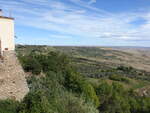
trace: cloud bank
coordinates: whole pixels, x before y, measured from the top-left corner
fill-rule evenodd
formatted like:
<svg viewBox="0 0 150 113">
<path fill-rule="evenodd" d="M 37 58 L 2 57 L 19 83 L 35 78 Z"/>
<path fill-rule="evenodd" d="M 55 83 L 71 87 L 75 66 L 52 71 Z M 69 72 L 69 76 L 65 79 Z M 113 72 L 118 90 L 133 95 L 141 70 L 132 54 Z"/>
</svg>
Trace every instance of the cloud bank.
<svg viewBox="0 0 150 113">
<path fill-rule="evenodd" d="M 63 37 L 63 39 L 66 35 L 68 39 L 69 35 L 70 37 L 103 38 L 110 38 L 115 40 L 138 41 L 150 41 L 150 11 L 140 12 L 132 12 L 112 13 L 108 12 L 102 9 L 97 8 L 92 5 L 92 4 L 96 3 L 96 0 L 91 0 L 88 2 L 86 2 L 82 0 L 66 0 L 62 2 L 63 1 L 57 0 L 6 0 L 1 0 L 0 3 L 0 7 L 6 11 L 12 10 L 13 11 L 13 15 L 16 19 L 16 24 L 23 26 L 29 26 L 35 28 L 51 31 L 49 32 L 55 32 L 54 37 Z"/>
</svg>

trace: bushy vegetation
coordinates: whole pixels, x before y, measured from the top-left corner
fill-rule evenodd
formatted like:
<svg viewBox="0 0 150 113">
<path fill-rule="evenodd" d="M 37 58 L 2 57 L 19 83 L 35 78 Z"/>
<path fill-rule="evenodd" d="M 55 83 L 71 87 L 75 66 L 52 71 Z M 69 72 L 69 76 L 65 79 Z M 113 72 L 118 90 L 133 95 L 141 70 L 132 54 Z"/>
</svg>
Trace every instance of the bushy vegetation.
<svg viewBox="0 0 150 113">
<path fill-rule="evenodd" d="M 105 82 L 98 86 L 96 90 L 97 92 L 97 94 L 101 100 L 101 104 L 99 108 L 99 109 L 101 112 L 102 113 L 149 113 L 150 111 L 150 98 L 146 97 L 140 97 L 135 94 L 132 90 L 128 92 L 126 92 L 124 88 L 120 85 L 116 83 L 114 83 L 111 85 L 110 85 Z"/>
<path fill-rule="evenodd" d="M 0 103 L 0 113 L 17 113 L 17 107 L 19 106 L 19 102 L 12 100 L 1 100 Z"/>
<path fill-rule="evenodd" d="M 42 70 L 42 66 L 41 65 L 37 60 L 32 57 L 34 56 L 23 56 L 25 57 L 21 56 L 20 55 L 20 60 L 22 64 L 23 68 L 26 72 L 32 72 L 34 74 L 40 74 Z"/>
<path fill-rule="evenodd" d="M 126 77 L 125 77 L 117 75 L 113 75 L 109 76 L 109 79 L 116 81 L 119 81 L 129 83 L 131 81 Z"/>
<path fill-rule="evenodd" d="M 150 98 L 146 97 L 141 97 L 136 94 L 133 90 L 129 91 L 125 90 L 123 86 L 116 82 L 109 84 L 105 82 L 101 82 L 98 86 L 92 84 L 88 81 L 86 76 L 79 73 L 73 65 L 69 57 L 63 53 L 57 52 L 50 52 L 46 54 L 44 53 L 38 53 L 35 51 L 29 54 L 25 55 L 19 54 L 18 58 L 19 58 L 22 65 L 25 71 L 33 73 L 33 76 L 28 77 L 27 80 L 30 90 L 30 91 L 26 96 L 21 102 L 10 100 L 0 101 L 0 113 L 150 113 Z M 109 77 L 111 80 L 118 81 L 129 82 L 127 78 L 119 76 L 114 75 Z M 41 72 L 45 74 L 45 76 L 40 76 Z"/>
</svg>

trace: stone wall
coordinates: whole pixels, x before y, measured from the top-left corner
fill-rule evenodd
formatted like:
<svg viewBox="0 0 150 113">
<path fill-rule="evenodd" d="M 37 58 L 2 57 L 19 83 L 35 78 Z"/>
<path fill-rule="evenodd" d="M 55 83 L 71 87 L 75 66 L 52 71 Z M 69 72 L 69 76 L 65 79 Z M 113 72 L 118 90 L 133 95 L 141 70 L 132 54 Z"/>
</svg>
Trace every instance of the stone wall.
<svg viewBox="0 0 150 113">
<path fill-rule="evenodd" d="M 24 99 L 23 98 L 28 92 L 29 91 L 25 77 L 25 74 L 16 56 L 14 51 L 6 51 L 8 52 L 4 52 L 3 59 L 0 60 L 0 99 L 6 99 L 8 98 L 18 100 Z"/>
</svg>

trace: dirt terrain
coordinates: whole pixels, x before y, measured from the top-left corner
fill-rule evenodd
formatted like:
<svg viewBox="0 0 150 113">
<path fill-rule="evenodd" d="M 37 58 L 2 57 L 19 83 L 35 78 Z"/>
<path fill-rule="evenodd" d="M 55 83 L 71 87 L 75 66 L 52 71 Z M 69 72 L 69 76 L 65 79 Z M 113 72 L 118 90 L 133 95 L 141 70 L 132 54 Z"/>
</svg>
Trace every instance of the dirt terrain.
<svg viewBox="0 0 150 113">
<path fill-rule="evenodd" d="M 122 65 L 131 66 L 137 69 L 145 70 L 150 72 L 150 48 L 142 48 L 120 47 L 122 48 L 118 47 L 53 47 L 57 49 L 68 53 L 68 52 L 72 54 L 77 57 L 81 57 L 102 62 L 118 65 Z"/>
<path fill-rule="evenodd" d="M 28 92 L 29 91 L 25 77 L 25 74 L 16 56 L 15 57 L 15 52 L 5 52 L 3 57 L 4 57 L 3 61 L 1 58 L 0 63 L 0 99 L 7 99 L 22 100 L 23 98 Z"/>
</svg>

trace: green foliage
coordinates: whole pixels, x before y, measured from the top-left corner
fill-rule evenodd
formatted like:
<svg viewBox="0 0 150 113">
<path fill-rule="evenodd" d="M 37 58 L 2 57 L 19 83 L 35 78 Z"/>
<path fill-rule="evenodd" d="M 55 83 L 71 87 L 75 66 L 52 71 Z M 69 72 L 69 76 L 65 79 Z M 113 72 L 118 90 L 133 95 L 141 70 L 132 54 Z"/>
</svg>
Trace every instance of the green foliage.
<svg viewBox="0 0 150 113">
<path fill-rule="evenodd" d="M 88 101 L 92 101 L 97 108 L 100 104 L 100 101 L 97 95 L 96 94 L 95 90 L 92 85 L 86 82 L 84 83 L 83 83 L 81 87 L 82 87 L 82 89 L 83 93 Z"/>
<path fill-rule="evenodd" d="M 48 101 L 47 97 L 40 92 L 36 92 L 32 93 L 32 92 L 30 93 L 25 97 L 18 110 L 19 112 L 20 113 L 55 113 L 51 110 L 51 106 L 49 102 Z"/>
<path fill-rule="evenodd" d="M 115 81 L 119 81 L 127 83 L 130 83 L 130 80 L 127 78 L 122 76 L 116 75 L 112 75 L 108 78 Z"/>
<path fill-rule="evenodd" d="M 75 73 L 73 70 L 69 70 L 66 74 L 65 80 L 65 84 L 64 86 L 68 89 L 76 93 L 79 93 L 84 95 L 86 99 L 86 100 L 91 101 L 93 102 L 96 107 L 98 107 L 100 103 L 95 91 L 95 90 L 91 84 L 86 81 L 85 80 L 79 73 Z"/>
<path fill-rule="evenodd" d="M 30 90 L 29 94 L 20 103 L 8 100 L 0 102 L 0 113 L 59 113 L 98 113 L 98 109 L 100 113 L 150 113 L 150 99 L 146 97 L 141 97 L 134 94 L 133 91 L 128 92 L 122 85 L 118 84 L 118 80 L 120 82 L 130 83 L 130 80 L 123 76 L 118 76 L 123 73 L 124 75 L 137 73 L 133 68 L 121 66 L 115 69 L 108 69 L 106 70 L 103 66 L 99 68 L 98 64 L 90 66 L 86 69 L 86 66 L 84 70 L 89 70 L 93 73 L 95 71 L 94 68 L 98 68 L 99 70 L 98 72 L 103 76 L 107 75 L 113 75 L 108 78 L 116 82 L 111 83 L 101 82 L 98 87 L 93 87 L 91 83 L 87 81 L 85 77 L 74 69 L 73 65 L 69 57 L 63 53 L 57 52 L 53 52 L 43 53 L 38 47 L 38 53 L 36 49 L 27 55 L 20 55 L 19 58 L 26 72 L 31 72 L 34 74 L 32 77 L 28 77 L 28 83 Z M 35 74 L 39 74 L 42 72 L 46 75 L 43 77 L 35 76 Z M 90 49 L 86 49 L 86 50 L 79 51 L 85 53 Z M 98 56 L 97 52 L 94 56 Z M 96 65 L 98 67 L 92 67 Z M 4 109 L 6 105 L 7 109 Z M 84 66 L 80 67 L 83 69 Z M 81 59 L 84 60 L 86 59 Z M 87 61 L 90 62 L 92 61 Z"/>
<path fill-rule="evenodd" d="M 146 97 L 142 97 L 136 96 L 134 92 L 133 91 L 127 92 L 120 84 L 116 83 L 115 82 L 110 85 L 108 83 L 104 82 L 103 82 L 96 88 L 96 92 L 101 101 L 101 105 L 100 105 L 99 109 L 101 113 L 149 113 L 150 111 L 150 98 Z"/>
<path fill-rule="evenodd" d="M 140 105 L 136 99 L 132 97 L 129 97 L 130 109 L 131 113 L 138 113 L 139 108 L 140 110 Z"/>
<path fill-rule="evenodd" d="M 126 72 L 130 72 L 134 70 L 133 67 L 120 66 L 116 68 L 119 70 L 126 71 Z"/>
<path fill-rule="evenodd" d="M 82 99 L 79 95 L 78 97 L 74 96 L 71 92 L 69 92 L 59 83 L 62 79 L 56 76 L 60 76 L 61 74 L 59 75 L 53 72 L 49 72 L 46 77 L 40 78 L 34 78 L 32 77 L 29 82 L 30 86 L 32 86 L 30 91 L 34 92 L 32 93 L 27 95 L 24 100 L 22 106 L 26 106 L 22 108 L 20 108 L 21 112 L 30 113 L 30 112 L 32 113 L 35 107 L 37 113 L 40 112 L 45 113 L 42 108 L 44 107 L 46 109 L 52 112 L 53 113 L 96 113 L 98 112 L 92 103 L 93 102 L 88 101 L 87 103 L 83 97 Z M 43 103 L 40 103 L 42 99 L 40 98 L 44 98 Z M 38 89 L 41 92 L 36 93 Z M 29 105 L 31 106 L 31 110 L 29 110 Z M 48 107 L 43 106 L 43 104 L 47 106 Z M 44 103 L 45 102 L 47 103 Z M 30 103 L 32 104 L 29 104 Z"/>
<path fill-rule="evenodd" d="M 57 95 L 55 96 L 57 97 L 52 97 L 48 99 L 45 95 L 44 93 L 38 92 L 34 93 L 30 93 L 26 96 L 18 110 L 19 110 L 19 113 L 98 113 L 98 112 L 95 107 L 91 104 L 89 103 L 85 103 L 83 99 L 78 97 L 78 98 L 72 95 L 71 93 L 65 92 L 62 90 L 61 94 Z"/>
<path fill-rule="evenodd" d="M 68 67 L 68 65 L 71 66 L 70 63 L 69 59 L 65 54 L 57 52 L 49 52 L 49 53 L 45 55 L 45 54 L 36 55 L 36 58 L 38 61 L 42 66 L 43 71 L 46 72 L 50 71 L 57 72 L 64 72 Z"/>
<path fill-rule="evenodd" d="M 19 104 L 20 103 L 12 100 L 0 100 L 0 113 L 17 113 L 17 108 Z"/>
<path fill-rule="evenodd" d="M 32 56 L 19 56 L 20 62 L 21 62 L 23 67 L 26 72 L 32 72 L 34 74 L 40 74 L 42 69 L 42 68 L 39 62 Z"/>
<path fill-rule="evenodd" d="M 70 90 L 77 93 L 81 93 L 82 92 L 81 85 L 84 81 L 81 75 L 80 77 L 79 74 L 74 72 L 73 70 L 69 69 L 66 73 L 64 86 L 69 90 Z"/>
<path fill-rule="evenodd" d="M 148 97 L 144 97 L 146 98 L 142 97 L 138 99 L 138 100 L 140 104 L 140 109 L 137 111 L 140 111 L 142 113 L 150 113 L 150 98 Z"/>
<path fill-rule="evenodd" d="M 121 95 L 126 94 L 126 91 L 125 91 L 123 86 L 121 84 L 114 82 L 112 84 L 112 88 L 114 89 L 112 89 L 114 93 L 117 93 Z"/>
<path fill-rule="evenodd" d="M 50 71 L 57 72 L 64 72 L 68 66 L 70 62 L 69 63 L 69 58 L 64 54 L 56 52 L 49 52 L 49 53 L 45 55 L 46 54 L 39 54 L 38 52 L 38 54 L 35 52 L 33 52 L 28 55 L 18 55 L 18 59 L 19 58 L 21 63 L 23 67 L 26 72 L 32 72 L 34 74 L 40 74 L 42 70 L 43 71 L 46 72 Z"/>
<path fill-rule="evenodd" d="M 105 82 L 101 84 L 97 87 L 96 92 L 99 97 L 101 101 L 101 103 L 105 103 L 103 102 L 106 101 L 111 97 L 112 91 L 112 87 Z"/>
<path fill-rule="evenodd" d="M 118 84 L 114 83 L 111 86 L 109 85 L 105 82 L 101 84 L 100 85 L 97 89 L 96 92 L 97 90 L 97 94 L 101 100 L 101 104 L 99 108 L 99 110 L 103 113 L 130 113 L 130 106 L 128 102 L 122 86 Z"/>
<path fill-rule="evenodd" d="M 29 93 L 22 103 L 22 105 L 20 108 L 20 112 L 18 113 L 34 113 L 34 112 L 38 113 L 42 112 L 43 113 L 47 112 L 48 113 L 52 112 L 61 113 L 95 113 L 97 112 L 96 107 L 100 106 L 99 105 L 99 101 L 95 91 L 93 87 L 87 82 L 85 80 L 83 76 L 75 71 L 72 67 L 70 63 L 69 58 L 65 55 L 61 53 L 55 52 L 51 52 L 47 54 L 40 54 L 32 53 L 32 58 L 37 61 L 40 65 L 42 70 L 46 75 L 45 77 L 40 77 L 42 78 L 32 76 L 31 78 L 28 78 L 28 82 L 30 89 L 30 91 L 33 93 Z M 71 92 L 78 96 L 76 98 Z M 83 94 L 84 98 L 80 98 Z M 25 57 L 29 57 L 28 56 L 24 56 L 24 59 L 26 59 Z M 30 60 L 29 59 L 26 63 L 30 62 Z M 41 93 L 37 92 L 37 90 L 41 92 L 43 93 Z M 43 108 L 45 108 L 45 112 L 44 110 Z"/>
</svg>

